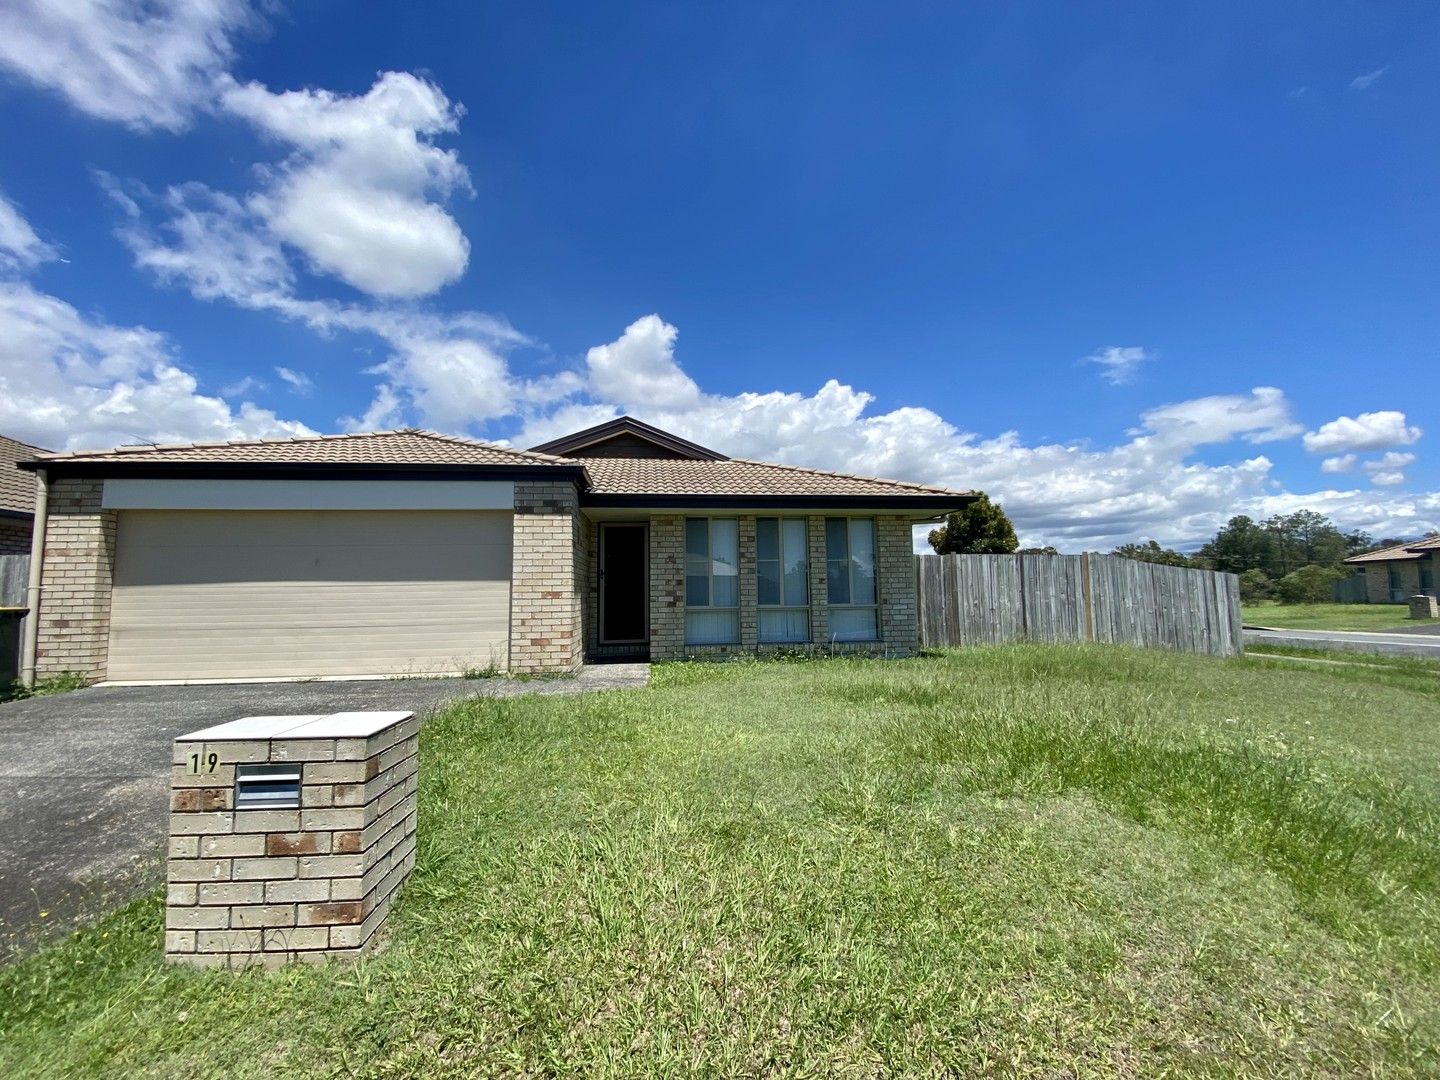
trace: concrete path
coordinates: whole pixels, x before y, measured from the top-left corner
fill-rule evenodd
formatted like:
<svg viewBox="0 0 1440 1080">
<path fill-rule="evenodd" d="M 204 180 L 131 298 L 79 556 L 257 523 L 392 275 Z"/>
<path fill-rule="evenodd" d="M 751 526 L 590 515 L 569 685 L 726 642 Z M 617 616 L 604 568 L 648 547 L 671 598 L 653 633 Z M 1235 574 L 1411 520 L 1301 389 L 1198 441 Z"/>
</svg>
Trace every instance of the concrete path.
<svg viewBox="0 0 1440 1080">
<path fill-rule="evenodd" d="M 1284 645 L 1314 649 L 1361 652 L 1384 655 L 1427 658 L 1440 661 L 1440 633 L 1406 632 L 1391 633 L 1248 628 L 1243 631 L 1246 644 Z"/>
<path fill-rule="evenodd" d="M 174 736 L 242 716 L 406 709 L 424 714 L 458 698 L 569 694 L 644 686 L 650 675 L 646 663 L 587 666 L 575 678 L 537 681 L 443 679 L 93 688 L 57 695 L 0 704 L 0 962 L 24 951 L 38 941 L 88 922 L 163 881 L 161 853 L 167 828 L 169 770 Z"/>
</svg>

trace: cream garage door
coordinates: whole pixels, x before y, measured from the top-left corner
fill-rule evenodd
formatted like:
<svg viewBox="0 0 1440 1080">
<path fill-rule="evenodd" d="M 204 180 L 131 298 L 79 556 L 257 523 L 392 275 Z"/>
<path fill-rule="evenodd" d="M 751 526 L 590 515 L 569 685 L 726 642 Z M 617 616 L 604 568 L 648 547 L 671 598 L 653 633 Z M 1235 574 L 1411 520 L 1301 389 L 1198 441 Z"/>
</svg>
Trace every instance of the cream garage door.
<svg viewBox="0 0 1440 1080">
<path fill-rule="evenodd" d="M 510 511 L 350 511 L 342 510 L 288 511 L 124 510 L 119 512 L 107 677 L 112 681 L 424 673 L 447 673 L 507 664 L 512 518 Z"/>
</svg>

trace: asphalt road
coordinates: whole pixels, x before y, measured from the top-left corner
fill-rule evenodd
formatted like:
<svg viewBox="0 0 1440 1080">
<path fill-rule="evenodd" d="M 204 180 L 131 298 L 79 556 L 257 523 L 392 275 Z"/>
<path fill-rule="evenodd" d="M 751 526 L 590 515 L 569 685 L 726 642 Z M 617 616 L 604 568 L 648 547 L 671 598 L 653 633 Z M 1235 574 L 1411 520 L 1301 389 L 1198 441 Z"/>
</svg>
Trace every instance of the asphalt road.
<svg viewBox="0 0 1440 1080">
<path fill-rule="evenodd" d="M 1381 633 L 1283 629 L 1267 630 L 1247 628 L 1243 631 L 1246 644 L 1267 644 L 1340 651 L 1350 651 L 1393 656 L 1408 656 L 1440 660 L 1440 627 L 1431 624 L 1423 629 Z"/>
<path fill-rule="evenodd" d="M 423 714 L 448 701 L 470 696 L 505 697 L 528 693 L 567 694 L 644 685 L 649 665 L 588 666 L 574 679 L 527 682 L 455 679 L 91 688 L 70 693 L 0 704 L 0 962 L 27 950 L 38 942 L 89 922 L 163 881 L 162 846 L 167 832 L 168 777 L 174 736 L 244 716 L 324 713 L 349 710 L 412 710 Z"/>
</svg>

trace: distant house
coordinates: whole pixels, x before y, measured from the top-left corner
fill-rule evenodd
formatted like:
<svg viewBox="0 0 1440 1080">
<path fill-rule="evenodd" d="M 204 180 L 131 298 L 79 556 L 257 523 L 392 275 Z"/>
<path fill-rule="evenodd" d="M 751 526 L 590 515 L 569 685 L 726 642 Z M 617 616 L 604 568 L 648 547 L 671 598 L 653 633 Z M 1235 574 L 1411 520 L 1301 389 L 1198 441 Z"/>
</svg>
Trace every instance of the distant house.
<svg viewBox="0 0 1440 1080">
<path fill-rule="evenodd" d="M 42 676 L 66 670 L 109 681 L 256 679 L 454 673 L 495 668 L 526 672 L 571 670 L 588 659 L 709 657 L 803 648 L 897 656 L 919 649 L 912 529 L 972 502 L 973 492 L 737 459 L 627 417 L 523 451 L 416 430 L 207 445 L 133 446 L 103 452 L 29 456 L 49 487 L 35 670 Z"/>
<path fill-rule="evenodd" d="M 1367 600 L 1371 603 L 1403 603 L 1410 596 L 1422 594 L 1437 597 L 1437 584 L 1440 580 L 1440 534 L 1420 540 L 1401 544 L 1348 558 L 1345 562 L 1355 568 L 1356 572 L 1364 575 Z"/>
<path fill-rule="evenodd" d="M 19 461 L 32 459 L 48 451 L 0 435 L 0 555 L 17 554 L 29 554 L 35 505 L 36 481 L 34 475 L 16 468 Z"/>
</svg>

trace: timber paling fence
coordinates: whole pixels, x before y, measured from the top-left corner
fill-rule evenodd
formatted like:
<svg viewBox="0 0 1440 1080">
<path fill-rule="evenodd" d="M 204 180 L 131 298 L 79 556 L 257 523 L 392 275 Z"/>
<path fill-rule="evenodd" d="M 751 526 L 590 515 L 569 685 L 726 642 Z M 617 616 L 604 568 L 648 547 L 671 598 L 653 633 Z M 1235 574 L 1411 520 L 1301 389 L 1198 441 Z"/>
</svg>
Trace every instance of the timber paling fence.
<svg viewBox="0 0 1440 1080">
<path fill-rule="evenodd" d="M 24 608 L 26 604 L 26 596 L 30 555 L 0 555 L 0 608 Z"/>
<path fill-rule="evenodd" d="M 22 616 L 26 605 L 29 559 L 28 555 L 0 555 L 0 689 L 4 689 L 19 674 Z"/>
<path fill-rule="evenodd" d="M 1110 643 L 1152 647 L 1219 656 L 1237 656 L 1243 652 L 1238 578 L 1231 574 L 1146 563 L 1118 557 L 1086 553 L 1082 555 L 917 555 L 918 600 L 922 645 L 929 647 L 1000 644 L 1017 641 Z"/>
</svg>

